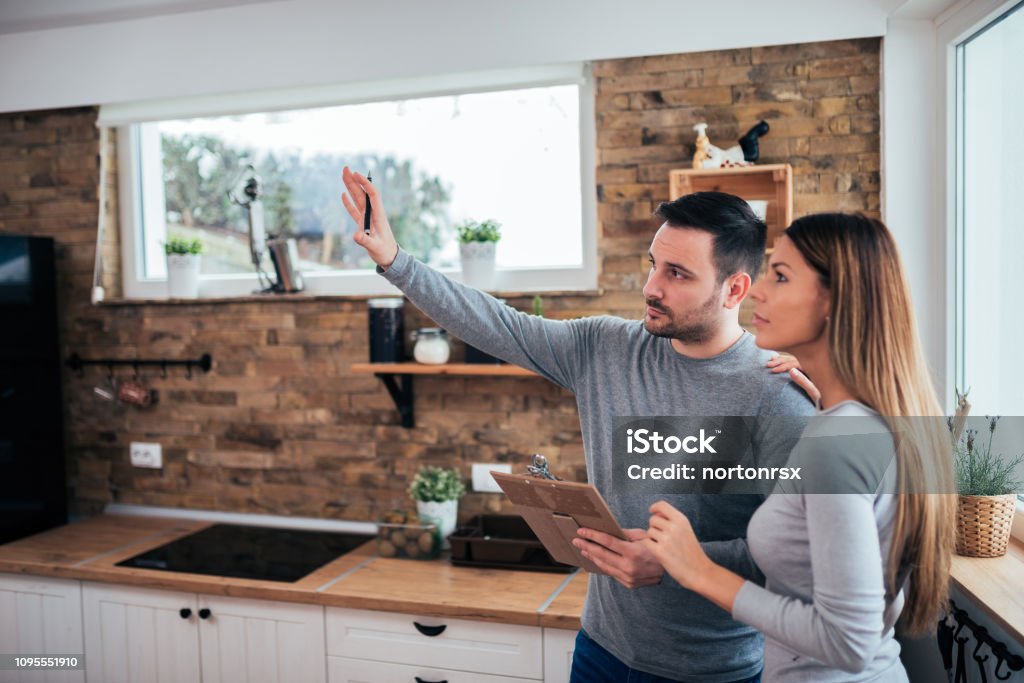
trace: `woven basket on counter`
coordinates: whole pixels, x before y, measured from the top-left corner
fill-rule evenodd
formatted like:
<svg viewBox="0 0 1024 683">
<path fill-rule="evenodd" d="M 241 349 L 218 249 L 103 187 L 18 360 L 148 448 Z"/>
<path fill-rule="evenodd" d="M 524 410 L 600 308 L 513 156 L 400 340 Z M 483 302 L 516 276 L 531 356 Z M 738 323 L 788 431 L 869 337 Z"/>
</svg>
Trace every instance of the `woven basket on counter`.
<svg viewBox="0 0 1024 683">
<path fill-rule="evenodd" d="M 958 501 L 956 552 L 961 555 L 971 557 L 999 557 L 1007 553 L 1016 505 L 1016 493 L 997 496 L 984 496 L 960 495 Z"/>
</svg>

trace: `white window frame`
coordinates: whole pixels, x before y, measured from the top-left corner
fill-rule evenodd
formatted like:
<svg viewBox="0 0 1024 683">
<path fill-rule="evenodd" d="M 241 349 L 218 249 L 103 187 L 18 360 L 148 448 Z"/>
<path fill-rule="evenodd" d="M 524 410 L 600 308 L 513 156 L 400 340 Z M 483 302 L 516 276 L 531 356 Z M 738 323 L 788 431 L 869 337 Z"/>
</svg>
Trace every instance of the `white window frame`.
<svg viewBox="0 0 1024 683">
<path fill-rule="evenodd" d="M 962 84 L 962 75 L 958 54 L 963 43 L 1017 6 L 1021 0 L 971 0 L 955 5 L 936 18 L 936 63 L 941 70 L 936 109 L 945 115 L 939 126 L 940 146 L 945 152 L 942 165 L 943 181 L 940 185 L 945 191 L 939 199 L 946 229 L 946 272 L 956 274 L 946 281 L 946 309 L 955 313 L 946 316 L 946 337 L 953 342 L 947 346 L 946 368 L 947 376 L 953 379 L 952 386 L 959 386 L 964 380 L 961 286 L 963 275 L 961 259 L 964 250 L 962 215 L 962 146 L 961 113 L 958 107 Z M 1024 495 L 1019 495 L 1011 534 L 1019 541 L 1024 542 Z"/>
<path fill-rule="evenodd" d="M 588 64 L 576 63 L 375 82 L 101 106 L 97 125 L 117 128 L 123 288 L 125 299 L 166 299 L 166 278 L 144 278 L 143 258 L 158 247 L 158 239 L 149 238 L 149 244 L 142 244 L 142 221 L 163 223 L 165 200 L 158 155 L 139 153 L 147 145 L 159 144 L 148 124 L 160 120 L 286 110 L 411 98 L 572 84 L 579 86 L 579 103 L 582 265 L 575 267 L 538 267 L 498 268 L 493 292 L 596 291 L 598 274 L 596 171 L 596 129 L 593 82 Z M 371 270 L 348 272 L 340 270 L 303 273 L 308 294 L 326 296 L 371 296 L 400 292 Z M 256 273 L 201 276 L 199 298 L 222 298 L 248 296 L 260 288 Z M 458 270 L 442 270 L 455 279 L 461 278 Z M 143 158 L 153 165 L 142 172 Z"/>
</svg>

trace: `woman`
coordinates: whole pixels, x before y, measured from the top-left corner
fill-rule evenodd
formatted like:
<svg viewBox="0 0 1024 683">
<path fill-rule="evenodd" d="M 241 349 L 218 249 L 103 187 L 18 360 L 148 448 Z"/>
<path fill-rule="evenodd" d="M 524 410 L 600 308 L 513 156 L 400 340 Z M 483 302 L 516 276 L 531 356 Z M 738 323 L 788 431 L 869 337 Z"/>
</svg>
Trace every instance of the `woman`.
<svg viewBox="0 0 1024 683">
<path fill-rule="evenodd" d="M 836 471 L 849 480 L 872 483 L 856 493 L 817 493 L 805 482 L 788 494 L 777 488 L 751 518 L 747 536 L 750 554 L 767 578 L 763 588 L 710 561 L 702 550 L 687 518 L 664 501 L 652 505 L 647 544 L 672 577 L 766 635 L 764 681 L 907 681 L 892 627 L 899 616 L 907 633 L 921 633 L 933 626 L 945 603 L 955 530 L 954 496 L 925 493 L 953 491 L 949 438 L 936 419 L 902 419 L 911 416 L 941 416 L 917 337 L 907 284 L 892 236 L 882 222 L 859 215 L 819 214 L 796 220 L 778 240 L 766 274 L 752 289 L 757 345 L 793 354 L 821 392 L 819 410 L 791 458 L 819 474 L 818 485 Z M 889 457 L 874 480 L 862 452 L 846 446 L 857 441 L 812 439 L 829 431 L 820 427 L 834 417 L 854 416 L 874 426 Z M 901 494 L 882 493 L 897 485 Z"/>
</svg>

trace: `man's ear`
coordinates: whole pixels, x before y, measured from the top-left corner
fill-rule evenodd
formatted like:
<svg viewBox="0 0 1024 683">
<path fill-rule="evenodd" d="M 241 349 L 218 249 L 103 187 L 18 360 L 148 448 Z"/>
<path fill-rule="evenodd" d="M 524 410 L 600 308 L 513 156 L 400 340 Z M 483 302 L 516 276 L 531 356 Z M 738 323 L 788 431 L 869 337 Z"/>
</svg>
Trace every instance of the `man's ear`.
<svg viewBox="0 0 1024 683">
<path fill-rule="evenodd" d="M 739 306 L 749 293 L 752 284 L 752 280 L 749 274 L 745 272 L 741 272 L 733 275 L 728 278 L 723 283 L 724 295 L 724 307 L 728 309 L 732 309 Z"/>
</svg>

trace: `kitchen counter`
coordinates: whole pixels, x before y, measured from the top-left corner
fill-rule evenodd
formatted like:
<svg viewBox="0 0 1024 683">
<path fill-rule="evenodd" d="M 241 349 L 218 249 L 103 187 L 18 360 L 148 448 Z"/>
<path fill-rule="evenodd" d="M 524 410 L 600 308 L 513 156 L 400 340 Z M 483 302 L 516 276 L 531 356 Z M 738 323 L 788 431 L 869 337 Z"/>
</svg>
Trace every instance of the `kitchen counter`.
<svg viewBox="0 0 1024 683">
<path fill-rule="evenodd" d="M 404 560 L 377 557 L 374 539 L 292 583 L 215 576 L 116 566 L 118 562 L 209 526 L 214 522 L 154 517 L 104 514 L 0 546 L 0 572 L 55 577 L 247 598 L 464 618 L 498 623 L 578 629 L 582 603 L 579 581 L 585 594 L 586 575 L 454 567 L 444 558 L 430 561 Z"/>
</svg>

